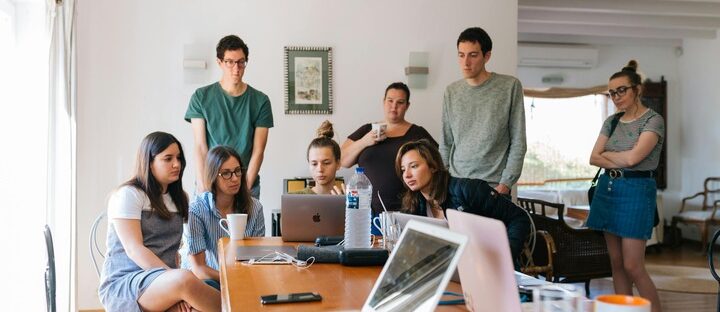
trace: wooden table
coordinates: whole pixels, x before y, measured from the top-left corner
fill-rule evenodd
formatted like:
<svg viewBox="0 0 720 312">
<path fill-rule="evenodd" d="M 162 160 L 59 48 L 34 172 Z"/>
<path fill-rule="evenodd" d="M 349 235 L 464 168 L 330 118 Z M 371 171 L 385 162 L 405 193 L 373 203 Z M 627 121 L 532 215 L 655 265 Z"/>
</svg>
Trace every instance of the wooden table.
<svg viewBox="0 0 720 312">
<path fill-rule="evenodd" d="M 589 214 L 590 209 L 590 205 L 575 205 L 571 206 L 567 206 L 567 211 L 566 216 L 574 218 L 579 220 L 586 221 Z"/>
<path fill-rule="evenodd" d="M 218 248 L 220 267 L 221 294 L 223 311 L 286 311 L 290 309 L 294 311 L 346 310 L 360 310 L 382 269 L 378 266 L 364 267 L 353 267 L 336 264 L 313 264 L 309 269 L 299 269 L 291 265 L 258 265 L 248 266 L 235 261 L 235 247 L 240 245 L 247 246 L 256 246 L 299 245 L 295 243 L 285 243 L 278 237 L 249 238 L 232 242 L 228 237 L 220 239 Z M 281 293 L 295 293 L 298 292 L 318 292 L 324 298 L 319 302 L 266 305 L 260 304 L 260 296 Z M 464 305 L 440 306 L 437 311 L 466 311 Z M 449 282 L 448 291 L 461 292 L 459 283 Z"/>
</svg>

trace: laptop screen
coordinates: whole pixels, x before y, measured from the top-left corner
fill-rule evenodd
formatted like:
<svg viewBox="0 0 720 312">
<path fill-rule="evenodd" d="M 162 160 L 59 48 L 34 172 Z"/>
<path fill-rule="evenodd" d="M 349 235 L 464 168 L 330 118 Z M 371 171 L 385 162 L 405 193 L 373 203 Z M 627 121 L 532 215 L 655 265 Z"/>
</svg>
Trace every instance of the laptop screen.
<svg viewBox="0 0 720 312">
<path fill-rule="evenodd" d="M 454 269 L 461 250 L 462 241 L 455 241 L 446 239 L 441 235 L 421 231 L 413 227 L 406 227 L 405 232 L 385 267 L 365 306 L 376 311 L 407 311 L 430 310 L 434 308 Z M 431 227 L 444 232 L 450 231 L 427 225 L 421 225 L 425 227 Z"/>
</svg>

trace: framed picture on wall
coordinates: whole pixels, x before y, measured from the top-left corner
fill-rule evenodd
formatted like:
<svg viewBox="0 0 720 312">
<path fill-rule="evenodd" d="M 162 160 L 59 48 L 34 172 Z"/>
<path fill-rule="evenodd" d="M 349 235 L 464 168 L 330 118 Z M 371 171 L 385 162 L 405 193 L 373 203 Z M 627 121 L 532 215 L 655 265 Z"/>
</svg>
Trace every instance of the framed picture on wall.
<svg viewBox="0 0 720 312">
<path fill-rule="evenodd" d="M 284 48 L 285 92 L 285 114 L 332 114 L 333 109 L 332 86 L 332 49 L 328 47 L 304 47 L 288 46 Z"/>
</svg>

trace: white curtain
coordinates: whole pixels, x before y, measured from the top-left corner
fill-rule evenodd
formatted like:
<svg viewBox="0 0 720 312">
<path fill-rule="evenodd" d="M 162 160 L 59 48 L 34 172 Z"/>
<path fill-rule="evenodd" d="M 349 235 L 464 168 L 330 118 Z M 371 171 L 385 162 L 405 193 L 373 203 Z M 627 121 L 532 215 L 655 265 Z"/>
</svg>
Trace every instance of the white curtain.
<svg viewBox="0 0 720 312">
<path fill-rule="evenodd" d="M 48 149 L 47 220 L 53 231 L 54 238 L 57 279 L 57 303 L 58 311 L 75 311 L 75 280 L 76 272 L 75 268 L 76 216 L 76 69 L 76 19 L 75 12 L 77 0 L 47 0 L 48 23 L 51 40 L 49 50 L 49 72 Z"/>
</svg>

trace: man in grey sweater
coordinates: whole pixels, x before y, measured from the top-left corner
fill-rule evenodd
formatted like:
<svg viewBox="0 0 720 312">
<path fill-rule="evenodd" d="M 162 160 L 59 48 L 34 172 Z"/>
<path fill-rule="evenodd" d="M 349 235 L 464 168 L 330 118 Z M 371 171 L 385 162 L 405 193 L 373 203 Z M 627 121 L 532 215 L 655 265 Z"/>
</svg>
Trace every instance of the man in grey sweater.
<svg viewBox="0 0 720 312">
<path fill-rule="evenodd" d="M 519 80 L 512 76 L 489 72 L 484 68 L 491 56 L 492 42 L 488 34 L 481 28 L 476 27 L 467 29 L 461 33 L 457 41 L 458 59 L 464 78 L 449 85 L 445 90 L 442 113 L 442 135 L 440 149 L 442 157 L 452 176 L 485 180 L 500 193 L 509 195 L 512 187 L 519 179 L 522 169 L 526 147 L 525 118 L 523 98 L 523 89 Z"/>
</svg>

